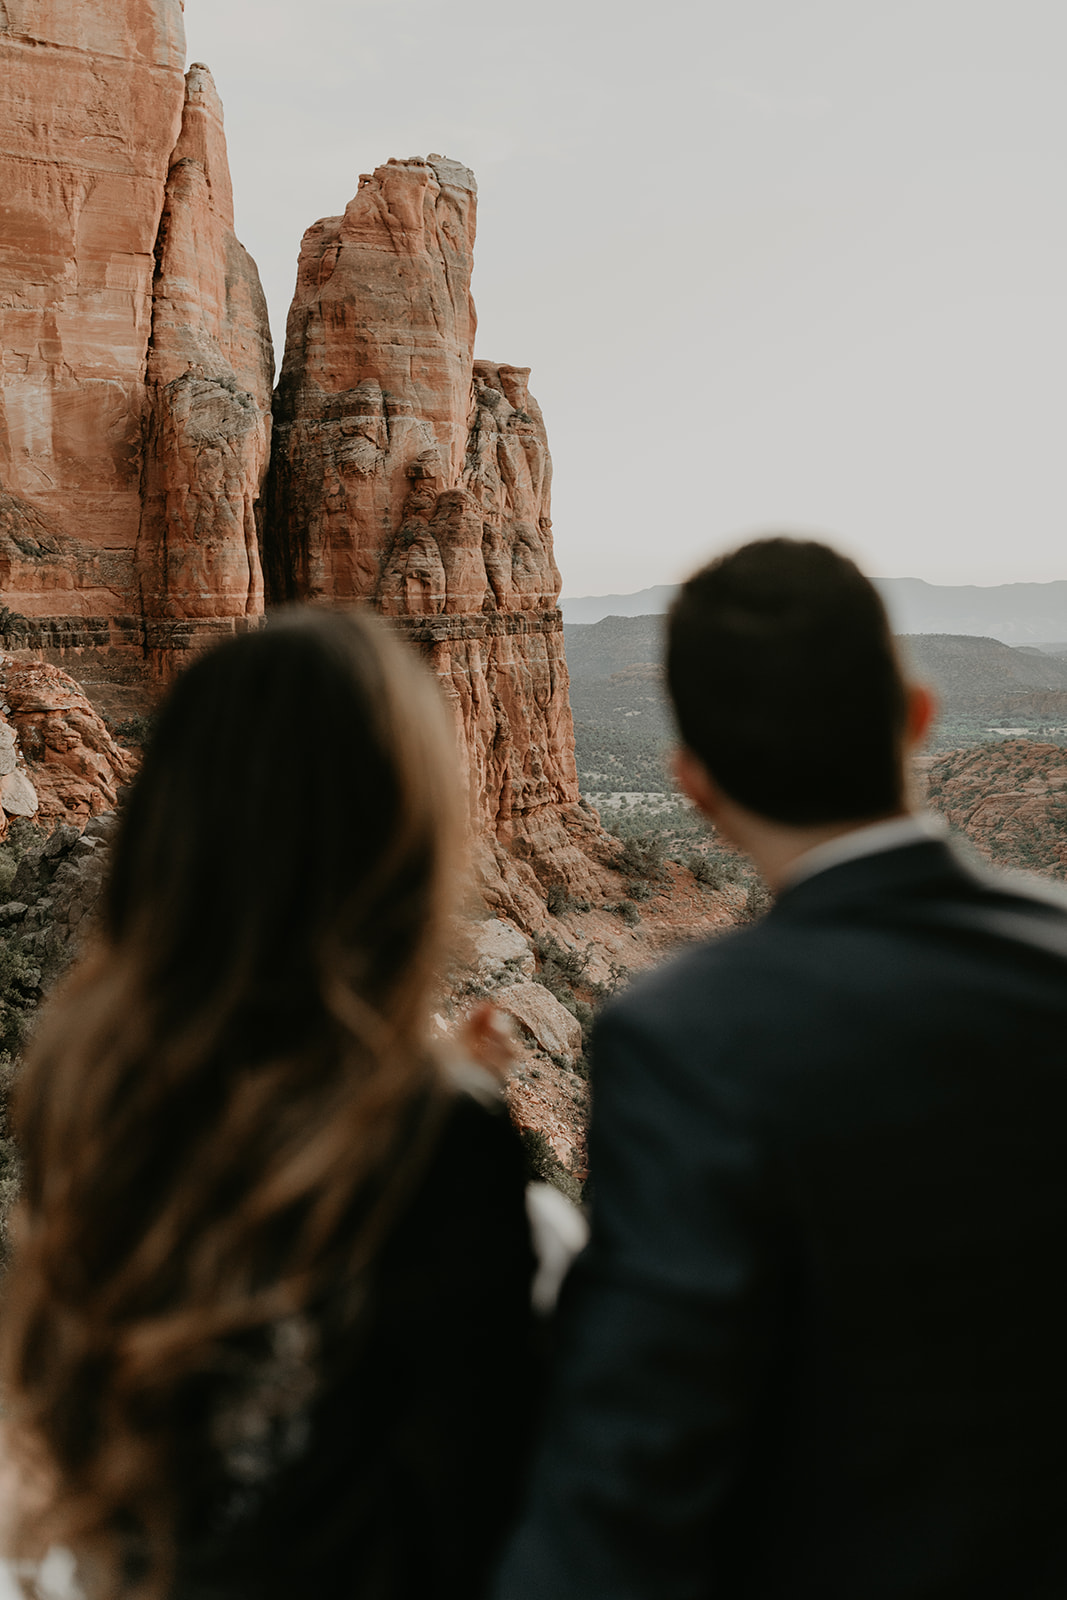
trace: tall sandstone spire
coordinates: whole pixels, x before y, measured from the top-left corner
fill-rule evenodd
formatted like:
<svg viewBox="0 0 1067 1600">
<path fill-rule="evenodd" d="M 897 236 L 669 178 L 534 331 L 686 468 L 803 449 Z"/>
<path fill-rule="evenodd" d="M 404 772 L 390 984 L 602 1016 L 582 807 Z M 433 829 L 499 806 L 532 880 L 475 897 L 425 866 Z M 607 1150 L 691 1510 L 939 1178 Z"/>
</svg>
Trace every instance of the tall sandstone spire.
<svg viewBox="0 0 1067 1600">
<path fill-rule="evenodd" d="M 197 62 L 187 72 L 182 128 L 171 159 L 157 241 L 151 340 L 147 354 L 147 417 L 137 569 L 149 649 L 165 652 L 178 636 L 191 641 L 219 625 L 262 615 L 264 599 L 256 512 L 269 458 L 273 359 L 266 305 L 255 263 L 237 240 L 221 103 L 208 68 Z"/>
<path fill-rule="evenodd" d="M 477 187 L 470 171 L 457 162 L 432 156 L 388 163 L 363 178 L 344 215 L 317 222 L 304 236 L 278 394 L 265 537 L 268 598 L 367 602 L 423 648 L 450 697 L 465 748 L 482 853 L 482 875 L 490 900 L 531 925 L 544 916 L 545 886 L 560 881 L 576 892 L 600 889 L 601 834 L 579 803 L 550 511 L 551 462 L 542 415 L 527 386 L 528 369 L 474 360 L 475 315 L 470 293 Z"/>
<path fill-rule="evenodd" d="M 28 615 L 107 615 L 139 608 L 134 551 L 140 517 L 141 440 L 145 361 L 151 326 L 154 252 L 169 165 L 182 120 L 185 41 L 181 0 L 3 0 L 0 13 L 0 578 L 7 606 Z"/>
<path fill-rule="evenodd" d="M 237 624 L 263 610 L 254 509 L 267 463 L 272 360 L 266 311 L 255 267 L 236 241 L 221 108 L 208 72 L 199 66 L 184 74 L 183 0 L 0 0 L 0 591 L 8 611 L 38 621 L 27 642 L 122 645 L 138 655 Z"/>
</svg>

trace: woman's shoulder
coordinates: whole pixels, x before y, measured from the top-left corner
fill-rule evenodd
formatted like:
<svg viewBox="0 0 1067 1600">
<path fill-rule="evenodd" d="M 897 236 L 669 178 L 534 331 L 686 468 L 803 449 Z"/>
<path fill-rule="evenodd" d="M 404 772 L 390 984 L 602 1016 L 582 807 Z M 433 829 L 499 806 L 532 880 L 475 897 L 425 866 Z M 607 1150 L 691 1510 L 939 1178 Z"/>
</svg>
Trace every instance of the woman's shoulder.
<svg viewBox="0 0 1067 1600">
<path fill-rule="evenodd" d="M 476 1233 L 510 1224 L 513 1230 L 526 1235 L 525 1207 L 526 1159 L 519 1135 L 512 1122 L 501 1090 L 487 1074 L 462 1066 L 450 1068 L 431 1112 L 431 1140 L 411 1209 L 435 1228 L 444 1228 L 459 1220 Z"/>
<path fill-rule="evenodd" d="M 443 1228 L 460 1249 L 495 1238 L 500 1251 L 509 1251 L 516 1266 L 521 1259 L 523 1275 L 532 1274 L 532 1304 L 540 1315 L 551 1312 L 567 1270 L 588 1241 L 588 1228 L 582 1211 L 557 1190 L 542 1182 L 530 1182 L 526 1155 L 498 1082 L 475 1066 L 459 1061 L 449 1074 L 449 1086 L 439 1138 L 415 1211 L 415 1218 L 433 1216 L 433 1226 Z"/>
</svg>

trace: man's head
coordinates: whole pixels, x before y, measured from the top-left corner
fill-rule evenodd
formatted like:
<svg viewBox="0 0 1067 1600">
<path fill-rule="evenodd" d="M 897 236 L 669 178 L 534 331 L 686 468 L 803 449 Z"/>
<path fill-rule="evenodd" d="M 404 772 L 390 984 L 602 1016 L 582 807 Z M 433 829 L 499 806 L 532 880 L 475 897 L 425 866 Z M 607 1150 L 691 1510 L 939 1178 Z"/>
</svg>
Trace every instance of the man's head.
<svg viewBox="0 0 1067 1600">
<path fill-rule="evenodd" d="M 880 596 L 853 562 L 818 542 L 777 537 L 757 540 L 707 565 L 684 584 L 671 610 L 668 627 L 667 675 L 682 740 L 725 796 L 760 817 L 796 827 L 859 821 L 892 815 L 904 804 L 904 749 L 909 719 L 909 698 Z"/>
</svg>

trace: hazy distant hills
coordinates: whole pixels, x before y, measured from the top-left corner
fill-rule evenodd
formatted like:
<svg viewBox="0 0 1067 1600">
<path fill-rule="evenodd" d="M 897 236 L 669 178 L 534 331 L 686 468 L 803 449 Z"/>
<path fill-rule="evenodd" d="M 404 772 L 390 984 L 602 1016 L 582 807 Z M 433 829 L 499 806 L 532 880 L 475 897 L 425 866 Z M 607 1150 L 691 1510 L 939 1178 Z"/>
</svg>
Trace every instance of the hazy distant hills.
<svg viewBox="0 0 1067 1600">
<path fill-rule="evenodd" d="M 926 633 L 902 637 L 899 644 L 916 675 L 934 686 L 946 698 L 971 700 L 1031 689 L 1067 691 L 1067 656 L 1049 655 L 1031 648 L 1009 646 L 992 637 Z M 594 624 L 564 624 L 568 668 L 573 680 L 584 682 L 600 679 L 647 664 L 658 666 L 663 656 L 664 618 L 660 615 L 626 617 L 613 614 Z"/>
<path fill-rule="evenodd" d="M 981 702 L 1030 690 L 1067 691 L 1067 656 L 1048 655 L 1029 648 L 1012 647 L 993 637 L 977 637 L 932 633 L 922 633 L 903 637 L 899 643 L 916 676 L 932 685 L 947 703 L 956 704 Z"/>
<path fill-rule="evenodd" d="M 666 612 L 676 591 L 676 586 L 660 585 L 633 593 L 573 598 L 563 598 L 560 602 L 565 623 L 591 624 L 609 616 L 626 617 L 647 616 Z"/>
<path fill-rule="evenodd" d="M 564 629 L 575 725 L 578 768 L 583 791 L 658 790 L 667 784 L 661 758 L 672 742 L 673 731 L 662 683 L 663 615 L 608 616 L 593 624 L 567 622 Z M 942 750 L 996 739 L 999 728 L 1067 742 L 1067 658 L 1009 645 L 994 638 L 941 633 L 910 635 L 898 641 L 916 678 L 931 685 L 939 695 L 940 711 L 930 748 Z"/>
<path fill-rule="evenodd" d="M 592 624 L 564 623 L 579 780 L 583 792 L 661 791 L 669 787 L 662 758 L 674 739 L 671 718 L 662 684 L 662 615 L 608 616 Z"/>
<path fill-rule="evenodd" d="M 983 587 L 971 585 L 951 586 L 933 585 L 915 578 L 875 579 L 897 633 L 985 636 L 1012 645 L 1067 644 L 1067 579 L 1046 583 L 1021 583 Z M 629 617 L 665 612 L 675 592 L 673 586 L 657 586 L 628 595 L 610 595 L 562 600 L 565 623 L 589 624 L 611 615 Z"/>
<path fill-rule="evenodd" d="M 985 587 L 932 585 L 916 578 L 875 580 L 889 611 L 894 631 L 903 634 L 946 634 L 984 636 L 1011 645 L 1067 643 L 1067 581 L 1063 580 L 1042 584 L 1022 583 Z"/>
<path fill-rule="evenodd" d="M 626 616 L 614 613 L 590 625 L 565 621 L 564 630 L 567 662 L 572 681 L 606 678 L 619 671 L 643 663 L 659 664 L 662 660 L 664 619 L 662 615 Z"/>
</svg>

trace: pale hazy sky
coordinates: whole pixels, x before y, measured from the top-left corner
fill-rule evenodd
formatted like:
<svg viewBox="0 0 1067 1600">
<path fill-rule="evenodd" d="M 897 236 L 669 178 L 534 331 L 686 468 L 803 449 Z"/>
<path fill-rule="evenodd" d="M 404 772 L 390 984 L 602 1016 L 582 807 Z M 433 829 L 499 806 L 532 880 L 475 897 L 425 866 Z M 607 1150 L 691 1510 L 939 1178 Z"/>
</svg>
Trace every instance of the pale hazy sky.
<svg viewBox="0 0 1067 1600">
<path fill-rule="evenodd" d="M 567 595 L 630 590 L 675 579 L 710 552 L 760 528 L 810 529 L 834 536 L 878 575 L 980 583 L 1067 578 L 1067 94 L 1067 4 L 1048 0 L 533 0 L 185 0 L 189 58 L 209 63 L 225 103 L 240 236 L 258 261 L 270 303 L 279 359 L 301 232 L 320 216 L 341 212 L 363 173 L 390 158 L 440 151 L 474 167 L 480 186 L 475 280 L 480 356 L 530 367 L 555 456 L 554 533 Z"/>
</svg>

